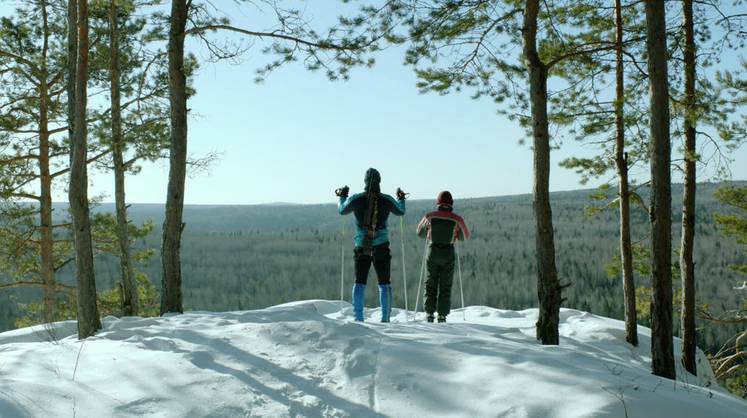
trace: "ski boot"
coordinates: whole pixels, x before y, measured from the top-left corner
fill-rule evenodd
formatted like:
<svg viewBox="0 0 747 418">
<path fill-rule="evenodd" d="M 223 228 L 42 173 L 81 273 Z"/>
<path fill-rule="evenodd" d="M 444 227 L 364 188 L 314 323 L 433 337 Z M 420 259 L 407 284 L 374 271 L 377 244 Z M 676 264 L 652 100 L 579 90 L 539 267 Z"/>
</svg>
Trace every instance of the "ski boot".
<svg viewBox="0 0 747 418">
<path fill-rule="evenodd" d="M 363 310 L 364 306 L 364 300 L 366 285 L 364 284 L 359 284 L 355 283 L 353 287 L 353 292 L 352 299 L 353 303 L 354 317 L 355 321 L 363 322 L 364 320 Z"/>
<path fill-rule="evenodd" d="M 385 285 L 379 285 L 379 297 L 381 312 L 381 323 L 389 323 L 392 305 L 392 291 L 390 283 Z"/>
<path fill-rule="evenodd" d="M 446 323 L 446 316 L 444 315 L 440 315 L 439 313 L 438 318 L 438 323 Z"/>
<path fill-rule="evenodd" d="M 433 323 L 434 321 L 434 317 L 433 313 L 428 313 L 426 317 L 426 321 L 430 323 Z"/>
</svg>

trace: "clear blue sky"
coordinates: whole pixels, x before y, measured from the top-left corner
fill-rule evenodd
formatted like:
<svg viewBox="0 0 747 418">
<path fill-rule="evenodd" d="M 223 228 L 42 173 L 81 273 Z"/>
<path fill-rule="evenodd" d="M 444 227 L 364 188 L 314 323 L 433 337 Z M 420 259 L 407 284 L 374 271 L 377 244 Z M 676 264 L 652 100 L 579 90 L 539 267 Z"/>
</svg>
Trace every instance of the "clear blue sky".
<svg viewBox="0 0 747 418">
<path fill-rule="evenodd" d="M 416 80 L 411 69 L 402 65 L 402 49 L 392 49 L 379 54 L 374 69 L 356 69 L 349 82 L 329 82 L 322 73 L 309 73 L 299 64 L 291 64 L 274 73 L 262 84 L 253 83 L 254 69 L 265 62 L 258 43 L 244 58 L 240 65 L 203 63 L 195 81 L 197 94 L 190 102 L 189 153 L 198 156 L 211 152 L 221 153 L 221 157 L 208 172 L 188 178 L 185 199 L 188 204 L 248 204 L 278 202 L 317 203 L 334 201 L 333 189 L 346 184 L 354 191 L 362 188 L 365 169 L 375 166 L 382 174 L 382 190 L 392 193 L 399 185 L 418 199 L 433 199 L 440 190 L 450 189 L 456 198 L 530 193 L 532 182 L 532 153 L 528 145 L 518 145 L 524 133 L 516 124 L 497 114 L 495 105 L 489 100 L 471 100 L 468 92 L 446 96 L 419 94 L 415 86 Z M 145 166 L 141 174 L 127 179 L 128 201 L 135 203 L 158 203 L 164 201 L 169 166 L 165 161 Z M 551 191 L 579 189 L 579 178 L 574 172 L 558 167 L 557 162 L 569 156 L 592 155 L 594 150 L 569 140 L 552 155 Z M 106 194 L 105 202 L 114 199 L 112 174 L 93 173 L 91 194 Z M 732 171 L 734 179 L 747 179 L 747 149 L 743 148 L 733 155 Z M 253 25 L 252 9 L 246 6 L 241 13 L 234 8 L 226 9 L 237 25 Z M 341 12 L 335 6 L 323 6 L 308 12 L 321 23 Z M 190 41 L 187 48 L 203 59 L 208 53 L 198 42 Z M 61 189 L 56 200 L 67 200 Z M 699 180 L 709 180 L 706 173 Z"/>
</svg>

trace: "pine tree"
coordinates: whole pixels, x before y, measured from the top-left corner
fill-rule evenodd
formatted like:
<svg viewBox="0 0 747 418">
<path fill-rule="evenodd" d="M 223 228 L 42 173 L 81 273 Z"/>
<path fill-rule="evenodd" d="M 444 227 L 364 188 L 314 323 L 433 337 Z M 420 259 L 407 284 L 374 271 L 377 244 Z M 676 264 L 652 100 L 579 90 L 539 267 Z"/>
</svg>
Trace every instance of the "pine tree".
<svg viewBox="0 0 747 418">
<path fill-rule="evenodd" d="M 287 10 L 274 3 L 267 3 L 277 20 L 279 28 L 269 33 L 232 26 L 227 19 L 215 19 L 204 4 L 185 0 L 172 0 L 169 37 L 169 83 L 171 114 L 171 134 L 170 165 L 162 243 L 162 296 L 161 313 L 174 312 L 183 312 L 181 262 L 181 236 L 185 226 L 182 219 L 184 200 L 187 157 L 187 80 L 184 61 L 184 38 L 189 35 L 198 37 L 207 44 L 217 59 L 235 56 L 240 52 L 234 48 L 221 46 L 209 39 L 208 33 L 222 31 L 237 33 L 258 40 L 266 40 L 271 43 L 264 51 L 277 55 L 277 59 L 258 71 L 259 80 L 276 69 L 303 56 L 306 68 L 312 71 L 323 69 L 330 80 L 347 79 L 351 68 L 357 66 L 369 66 L 374 64 L 370 54 L 380 49 L 381 41 L 396 42 L 400 40 L 393 33 L 395 19 L 402 17 L 402 6 L 396 1 L 388 3 L 385 7 L 362 6 L 358 16 L 340 18 L 338 24 L 329 29 L 326 37 L 321 36 L 299 17 L 300 13 L 295 10 Z M 187 28 L 188 20 L 193 26 Z"/>
<path fill-rule="evenodd" d="M 671 175 L 670 170 L 671 150 L 669 126 L 669 100 L 667 62 L 667 39 L 665 23 L 665 3 L 654 0 L 647 0 L 645 4 L 647 33 L 648 67 L 650 98 L 650 121 L 651 143 L 650 148 L 651 170 L 651 198 L 650 217 L 652 232 L 651 236 L 652 292 L 651 315 L 652 349 L 652 368 L 654 374 L 672 379 L 676 377 L 673 349 L 671 245 Z"/>
<path fill-rule="evenodd" d="M 56 302 L 58 292 L 71 290 L 55 281 L 55 272 L 71 260 L 62 256 L 65 243 L 59 236 L 59 231 L 67 226 L 65 222 L 54 223 L 52 210 L 52 186 L 54 180 L 66 174 L 67 169 L 58 169 L 58 158 L 68 155 L 64 142 L 56 139 L 57 134 L 66 131 L 67 127 L 56 127 L 55 122 L 63 115 L 60 98 L 65 69 L 59 46 L 53 38 L 61 33 L 61 18 L 46 1 L 39 0 L 17 10 L 15 16 L 3 18 L 0 24 L 0 59 L 9 71 L 4 72 L 1 82 L 0 130 L 4 143 L 10 146 L 11 153 L 0 156 L 3 178 L 0 182 L 0 197 L 7 202 L 3 215 L 10 222 L 0 234 L 3 244 L 14 249 L 9 260 L 3 260 L 16 281 L 2 287 L 15 287 L 21 285 L 40 286 L 43 290 L 43 315 L 46 322 L 56 321 Z M 34 205 L 15 203 L 20 199 L 32 200 Z M 38 181 L 38 195 L 30 187 Z M 38 216 L 38 223 L 33 221 L 32 216 Z M 32 262 L 30 256 L 39 259 Z"/>
<path fill-rule="evenodd" d="M 539 316 L 537 324 L 537 337 L 544 344 L 559 344 L 559 313 L 561 302 L 561 288 L 555 264 L 555 245 L 549 191 L 550 165 L 550 139 L 547 109 L 547 89 L 548 65 L 540 58 L 537 48 L 537 28 L 540 5 L 539 0 L 527 0 L 524 12 L 524 22 L 522 31 L 524 47 L 523 58 L 528 71 L 533 143 L 534 169 L 533 201 L 536 239 L 537 284 L 539 301 Z"/>
<path fill-rule="evenodd" d="M 77 312 L 78 338 L 84 339 L 94 335 L 101 327 L 96 300 L 96 287 L 93 257 L 93 243 L 91 237 L 91 223 L 88 196 L 88 174 L 87 170 L 88 130 L 87 116 L 89 45 L 88 0 L 80 0 L 78 4 L 78 53 L 75 86 L 74 126 L 72 139 L 73 149 L 70 172 L 70 180 L 68 193 L 73 224 L 77 286 Z"/>
<path fill-rule="evenodd" d="M 109 70 L 110 76 L 111 126 L 112 157 L 114 166 L 115 182 L 115 202 L 117 222 L 117 239 L 119 244 L 121 273 L 122 309 L 124 315 L 133 316 L 138 315 L 139 305 L 137 287 L 135 281 L 131 257 L 129 231 L 128 232 L 125 192 L 125 188 L 124 141 L 122 126 L 121 92 L 120 45 L 119 41 L 120 33 L 120 7 L 117 1 L 111 0 L 109 10 L 109 17 L 110 66 Z"/>
<path fill-rule="evenodd" d="M 621 22 L 625 27 L 626 39 L 616 51 L 615 102 L 604 101 L 612 88 L 605 75 L 610 69 L 608 64 L 612 59 L 603 52 L 589 57 L 588 62 L 573 63 L 566 72 L 568 89 L 555 96 L 553 104 L 566 109 L 553 119 L 555 123 L 570 126 L 570 131 L 579 141 L 599 147 L 600 155 L 589 158 L 570 158 L 561 162 L 562 166 L 576 170 L 581 176 L 581 183 L 585 184 L 590 178 L 599 178 L 614 168 L 618 173 L 618 196 L 613 201 L 609 196 L 609 183 L 603 183 L 598 192 L 589 195 L 593 200 L 603 202 L 603 206 L 591 206 L 589 214 L 598 214 L 601 209 L 614 206 L 631 206 L 625 199 L 645 205 L 634 184 L 626 184 L 621 173 L 625 174 L 647 154 L 648 137 L 638 134 L 649 117 L 642 103 L 646 74 L 636 57 L 645 54 L 640 49 L 640 41 L 645 39 L 643 28 L 638 24 L 638 4 L 619 5 L 619 9 L 625 17 Z M 672 69 L 669 73 L 671 105 L 673 109 L 672 120 L 681 121 L 685 128 L 673 130 L 672 137 L 683 137 L 684 166 L 679 167 L 686 177 L 688 191 L 683 197 L 685 219 L 683 233 L 684 245 L 678 253 L 682 258 L 678 271 L 682 268 L 683 285 L 692 289 L 686 270 L 693 271 L 691 231 L 694 231 L 694 175 L 695 163 L 704 163 L 691 144 L 688 152 L 687 142 L 694 143 L 695 119 L 704 126 L 699 135 L 715 143 L 714 148 L 721 150 L 722 144 L 730 145 L 728 138 L 740 135 L 736 125 L 729 122 L 733 109 L 705 77 L 696 80 L 694 54 L 688 54 L 687 39 L 694 44 L 694 38 L 698 39 L 701 59 L 697 64 L 704 67 L 714 65 L 735 43 L 738 38 L 730 28 L 737 22 L 725 23 L 734 18 L 711 8 L 719 6 L 713 3 L 685 25 L 670 20 L 667 31 L 674 39 L 668 47 L 669 61 Z M 615 257 L 622 269 L 613 269 L 615 276 L 622 273 L 627 311 L 632 312 L 635 286 L 627 278 L 633 276 L 633 269 L 626 269 L 626 246 L 622 240 L 621 255 Z M 589 19 L 589 23 L 602 38 L 611 30 L 606 9 L 600 5 L 595 17 Z M 686 338 L 690 343 L 685 344 L 694 356 L 694 321 L 693 316 L 694 296 L 682 298 L 690 308 L 682 310 L 691 331 Z M 634 323 L 626 312 L 627 339 L 631 340 Z M 621 238 L 627 235 L 622 231 L 631 227 L 621 209 Z M 718 131 L 723 142 L 708 134 L 708 128 Z M 726 26 L 712 38 L 711 26 Z M 683 80 L 690 85 L 691 91 L 686 88 L 677 91 Z M 627 70 L 620 75 L 619 66 L 621 59 Z M 624 78 L 632 79 L 620 89 Z M 683 28 L 689 27 L 692 32 L 689 37 Z M 728 159 L 722 157 L 716 164 L 722 164 Z M 614 123 L 616 137 L 610 134 Z M 585 79 L 594 81 L 586 84 Z"/>
<path fill-rule="evenodd" d="M 139 161 L 161 159 L 168 146 L 168 115 L 165 53 L 155 48 L 154 40 L 161 40 L 159 33 L 148 30 L 148 19 L 154 16 L 140 12 L 141 16 L 135 17 L 139 10 L 149 5 L 151 1 L 118 0 L 94 3 L 90 12 L 94 36 L 109 42 L 99 42 L 93 53 L 97 60 L 96 67 L 101 69 L 92 73 L 92 83 L 109 90 L 110 106 L 99 122 L 93 125 L 91 133 L 102 147 L 109 150 L 107 158 L 100 161 L 97 165 L 114 173 L 115 215 L 117 219 L 115 239 L 118 244 L 118 250 L 113 252 L 120 261 L 120 280 L 119 285 L 122 305 L 121 312 L 125 315 L 138 315 L 138 294 L 132 257 L 130 231 L 137 233 L 137 228 L 128 223 L 125 181 L 127 175 L 133 175 L 139 172 Z M 97 229 L 110 227 L 102 218 L 93 218 L 102 225 Z M 190 75 L 193 69 L 191 65 L 186 69 Z"/>
<path fill-rule="evenodd" d="M 554 101 L 549 103 L 548 78 L 566 73 L 568 63 L 586 60 L 588 55 L 614 49 L 615 42 L 596 39 L 585 21 L 594 14 L 594 7 L 584 3 L 565 1 L 552 3 L 534 2 L 492 1 L 460 3 L 435 0 L 416 4 L 410 32 L 413 46 L 408 49 L 406 62 L 415 67 L 421 90 L 446 94 L 466 88 L 475 90 L 474 98 L 490 97 L 511 120 L 518 120 L 532 139 L 534 158 L 534 199 L 538 293 L 541 314 L 537 325 L 537 334 L 544 344 L 558 344 L 558 321 L 562 287 L 569 286 L 559 281 L 556 267 L 551 205 L 549 199 L 549 164 L 553 138 L 549 134 L 549 122 L 557 117 Z M 505 53 L 521 45 L 523 53 L 519 56 Z"/>
<path fill-rule="evenodd" d="M 624 79 L 625 75 L 624 62 L 624 41 L 623 10 L 621 0 L 615 0 L 615 105 L 615 160 L 618 176 L 618 189 L 620 225 L 620 253 L 622 266 L 623 288 L 625 313 L 626 341 L 634 346 L 638 346 L 637 318 L 635 292 L 635 282 L 633 268 L 631 234 L 629 177 L 628 178 L 629 166 L 628 154 L 625 150 L 625 116 L 624 112 L 625 94 Z"/>
<path fill-rule="evenodd" d="M 695 228 L 696 168 L 697 153 L 696 146 L 696 124 L 697 112 L 695 100 L 696 64 L 696 50 L 694 30 L 693 0 L 683 0 L 683 6 L 685 43 L 684 48 L 684 73 L 685 78 L 684 99 L 685 172 L 684 179 L 681 246 L 680 251 L 680 266 L 682 285 L 681 327 L 682 349 L 682 361 L 687 371 L 694 375 L 697 375 L 696 356 L 695 292 L 695 271 L 693 257 Z"/>
<path fill-rule="evenodd" d="M 181 286 L 182 281 L 180 252 L 181 236 L 184 226 L 182 219 L 184 200 L 187 154 L 187 83 L 184 68 L 184 46 L 189 8 L 190 3 L 185 0 L 172 0 L 168 48 L 169 87 L 171 112 L 171 132 L 169 166 L 169 174 L 161 255 L 163 268 L 161 314 L 172 312 L 183 313 Z"/>
<path fill-rule="evenodd" d="M 13 281 L 0 284 L 0 289 L 34 286 L 44 289 L 42 316 L 45 322 L 71 318 L 65 314 L 60 315 L 57 308 L 74 295 L 75 287 L 58 283 L 57 272 L 75 261 L 70 229 L 71 223 L 64 211 L 52 207 L 52 192 L 60 180 L 70 173 L 70 142 L 64 135 L 72 126 L 69 110 L 74 104 L 74 78 L 67 79 L 71 71 L 75 75 L 77 56 L 77 1 L 68 2 L 72 10 L 72 27 L 66 10 L 53 3 L 39 1 L 17 9 L 14 14 L 3 19 L 0 28 L 4 35 L 0 41 L 0 61 L 13 71 L 4 72 L 0 78 L 0 217 L 0 243 L 10 251 L 0 252 L 0 272 Z M 157 158 L 163 148 L 163 134 L 168 128 L 164 118 L 164 106 L 159 103 L 167 90 L 157 69 L 162 67 L 159 53 L 153 54 L 145 49 L 144 38 L 135 44 L 129 41 L 124 49 L 128 83 L 122 83 L 127 100 L 122 105 L 125 142 L 133 149 L 124 164 L 130 172 L 137 172 L 136 160 Z M 111 109 L 89 108 L 87 121 L 91 129 L 88 164 L 103 163 L 106 156 L 110 154 Z M 107 42 L 94 42 L 97 46 L 91 50 L 91 58 L 89 87 L 96 86 L 88 95 L 100 95 L 109 85 L 107 71 L 109 50 Z M 100 1 L 93 9 L 92 30 L 96 39 L 108 38 L 108 4 L 102 15 Z M 94 237 L 108 235 L 104 230 L 113 226 L 99 217 L 93 219 Z M 125 32 L 142 30 L 143 22 L 125 26 Z M 102 252 L 107 242 L 94 242 L 95 254 Z M 140 67 L 146 59 L 148 71 L 133 72 L 134 67 Z M 46 75 L 36 68 L 45 61 Z M 135 48 L 144 56 L 132 57 Z M 41 82 L 40 77 L 47 77 L 46 83 Z M 130 226 L 137 233 L 141 228 Z M 70 44 L 73 54 L 70 58 Z"/>
<path fill-rule="evenodd" d="M 747 187 L 732 187 L 720 189 L 716 192 L 716 198 L 736 211 L 731 214 L 716 214 L 713 218 L 725 236 L 735 238 L 740 245 L 747 246 Z M 747 356 L 747 328 L 730 339 L 734 343 L 725 345 L 712 359 L 715 374 L 718 379 L 722 379 L 747 374 L 747 364 L 744 360 Z M 747 291 L 745 287 L 746 281 L 734 290 L 744 292 L 743 306 L 715 316 L 709 309 L 705 308 L 701 313 L 705 318 L 718 324 L 747 324 Z M 747 264 L 736 264 L 729 267 L 740 273 L 747 274 Z M 747 93 L 747 88 L 742 90 Z"/>
<path fill-rule="evenodd" d="M 94 129 L 99 141 L 110 149 L 111 163 L 109 167 L 114 173 L 114 188 L 117 240 L 119 248 L 117 255 L 120 261 L 122 311 L 124 315 L 138 315 L 138 294 L 131 254 L 125 186 L 126 174 L 135 172 L 133 164 L 143 159 L 153 159 L 161 157 L 161 151 L 167 147 L 166 140 L 168 126 L 164 101 L 168 88 L 163 82 L 165 77 L 160 72 L 163 65 L 162 52 L 151 50 L 145 30 L 146 18 L 133 19 L 133 14 L 144 5 L 132 0 L 118 0 L 103 4 L 95 4 L 92 15 L 100 26 L 98 36 L 109 40 L 109 44 L 101 47 L 97 54 L 103 62 L 99 66 L 108 68 L 100 83 L 108 86 L 110 97 L 109 118 Z M 129 154 L 131 158 L 126 159 L 128 148 L 135 148 L 134 154 Z"/>
<path fill-rule="evenodd" d="M 624 4 L 620 1 L 613 1 L 613 8 L 608 7 L 608 2 L 585 1 L 591 38 L 600 43 L 607 42 L 614 43 L 614 48 L 587 55 L 583 59 L 569 62 L 564 66 L 562 74 L 569 86 L 554 96 L 552 103 L 558 109 L 552 121 L 567 130 L 577 141 L 592 144 L 599 149 L 599 155 L 589 158 L 570 157 L 560 162 L 561 166 L 581 173 L 581 183 L 585 184 L 592 178 L 599 178 L 610 171 L 616 171 L 617 193 L 614 198 L 609 197 L 613 180 L 604 183 L 588 197 L 595 202 L 604 202 L 603 206 L 589 205 L 587 215 L 599 216 L 604 209 L 616 207 L 619 214 L 619 254 L 614 257 L 619 266 L 613 269 L 615 278 L 622 276 L 623 302 L 626 327 L 626 340 L 634 346 L 638 344 L 635 279 L 633 265 L 631 203 L 644 203 L 629 176 L 629 171 L 642 161 L 647 143 L 646 138 L 635 134 L 647 117 L 637 105 L 643 95 L 640 64 L 635 57 L 641 55 L 641 45 L 645 37 L 641 31 L 639 7 L 635 4 Z M 614 100 L 606 99 L 613 94 Z"/>
</svg>

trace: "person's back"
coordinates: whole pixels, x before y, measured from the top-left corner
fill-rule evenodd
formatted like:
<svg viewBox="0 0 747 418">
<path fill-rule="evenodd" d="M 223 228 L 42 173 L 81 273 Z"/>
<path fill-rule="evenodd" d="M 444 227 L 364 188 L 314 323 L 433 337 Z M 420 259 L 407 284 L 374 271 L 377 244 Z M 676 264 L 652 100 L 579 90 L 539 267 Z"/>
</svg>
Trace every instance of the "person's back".
<svg viewBox="0 0 747 418">
<path fill-rule="evenodd" d="M 456 239 L 463 240 L 468 237 L 469 232 L 464 221 L 459 215 L 455 214 L 451 208 L 442 207 L 425 215 L 418 228 L 419 236 L 427 233 L 427 237 L 432 245 L 441 246 L 453 245 Z"/>
<path fill-rule="evenodd" d="M 417 234 L 422 237 L 426 236 L 430 244 L 427 259 L 428 278 L 426 282 L 425 294 L 425 309 L 428 321 L 433 322 L 434 312 L 439 311 L 439 322 L 445 322 L 446 318 L 450 311 L 450 298 L 455 260 L 454 244 L 456 240 L 464 240 L 470 237 L 469 231 L 463 219 L 453 212 L 453 198 L 447 190 L 439 194 L 437 202 L 438 210 L 427 213 L 417 226 Z"/>
<path fill-rule="evenodd" d="M 398 216 L 404 215 L 404 207 L 390 195 L 376 192 L 370 193 L 365 191 L 350 196 L 344 203 L 340 205 L 339 212 L 343 215 L 353 212 L 356 220 L 356 233 L 354 238 L 356 246 L 364 246 L 364 240 L 369 231 L 369 226 L 365 216 L 369 206 L 369 195 L 376 200 L 373 205 L 374 209 L 371 227 L 375 233 L 372 239 L 371 246 L 375 246 L 383 244 L 389 241 L 389 237 L 387 225 L 389 215 L 393 213 Z"/>
<path fill-rule="evenodd" d="M 348 198 L 348 186 L 338 189 L 339 202 L 338 211 L 341 215 L 354 214 L 356 221 L 355 244 L 354 253 L 356 282 L 353 288 L 353 304 L 356 321 L 363 321 L 363 299 L 369 270 L 372 263 L 376 271 L 379 283 L 380 303 L 382 310 L 382 322 L 389 322 L 389 316 L 391 309 L 392 294 L 390 277 L 391 257 L 389 246 L 389 237 L 387 223 L 389 215 L 403 216 L 405 212 L 405 194 L 401 189 L 397 189 L 397 201 L 391 196 L 380 192 L 380 185 L 381 177 L 378 171 L 372 168 L 366 172 L 364 181 L 365 187 L 364 192 L 355 194 Z"/>
</svg>

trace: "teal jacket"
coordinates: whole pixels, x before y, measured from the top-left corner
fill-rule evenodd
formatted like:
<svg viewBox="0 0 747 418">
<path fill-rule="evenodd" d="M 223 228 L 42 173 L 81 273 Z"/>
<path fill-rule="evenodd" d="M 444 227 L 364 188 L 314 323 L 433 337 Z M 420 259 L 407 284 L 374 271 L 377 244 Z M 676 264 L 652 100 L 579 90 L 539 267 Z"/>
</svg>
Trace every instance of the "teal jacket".
<svg viewBox="0 0 747 418">
<path fill-rule="evenodd" d="M 395 200 L 392 196 L 385 194 L 378 194 L 376 223 L 374 237 L 372 245 L 375 246 L 381 245 L 389 242 L 387 223 L 390 212 L 397 216 L 403 216 L 406 211 L 405 200 Z M 364 238 L 367 233 L 367 228 L 363 225 L 365 215 L 368 205 L 368 200 L 367 193 L 363 192 L 347 197 L 341 196 L 338 205 L 338 212 L 342 215 L 346 215 L 352 212 L 355 216 L 356 230 L 354 238 L 355 246 L 362 247 Z"/>
</svg>

